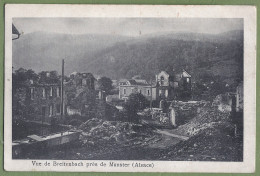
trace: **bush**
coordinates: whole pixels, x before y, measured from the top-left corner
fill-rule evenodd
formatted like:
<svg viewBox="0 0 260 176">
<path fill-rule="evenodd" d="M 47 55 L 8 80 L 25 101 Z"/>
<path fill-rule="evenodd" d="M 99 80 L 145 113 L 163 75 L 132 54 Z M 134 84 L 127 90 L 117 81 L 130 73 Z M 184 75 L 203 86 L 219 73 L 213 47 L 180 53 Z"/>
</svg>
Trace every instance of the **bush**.
<svg viewBox="0 0 260 176">
<path fill-rule="evenodd" d="M 134 93 L 130 94 L 128 101 L 124 104 L 125 114 L 126 117 L 129 122 L 138 123 L 139 121 L 139 119 L 137 114 L 138 110 L 142 110 L 148 106 L 148 100 L 140 93 Z"/>
<path fill-rule="evenodd" d="M 71 120 L 70 120 L 68 124 L 74 126 L 78 127 L 79 126 L 83 123 L 81 120 L 77 119 L 73 119 Z"/>
</svg>

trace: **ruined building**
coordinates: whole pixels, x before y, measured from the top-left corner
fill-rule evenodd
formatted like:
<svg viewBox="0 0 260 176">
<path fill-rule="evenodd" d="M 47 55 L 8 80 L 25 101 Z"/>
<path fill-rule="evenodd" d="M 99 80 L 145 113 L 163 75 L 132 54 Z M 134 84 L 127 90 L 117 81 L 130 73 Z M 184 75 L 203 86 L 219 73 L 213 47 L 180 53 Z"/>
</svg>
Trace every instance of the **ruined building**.
<svg viewBox="0 0 260 176">
<path fill-rule="evenodd" d="M 189 99 L 191 96 L 191 76 L 187 71 L 183 69 L 181 72 L 169 71 L 162 71 L 158 74 L 156 76 L 156 80 L 158 91 L 158 97 L 161 99 L 173 100 L 174 99 Z"/>
<path fill-rule="evenodd" d="M 148 100 L 156 100 L 156 95 L 157 89 L 156 91 L 156 86 L 153 86 L 149 84 L 145 81 L 140 81 L 132 79 L 131 79 L 124 82 L 120 82 L 119 89 L 119 99 L 123 100 L 127 100 L 130 95 L 130 94 L 135 93 L 140 93 L 145 96 Z"/>
<path fill-rule="evenodd" d="M 191 98 L 191 76 L 187 71 L 183 69 L 181 72 L 167 71 L 162 71 L 156 75 L 156 80 L 155 84 L 150 84 L 145 81 L 140 81 L 140 79 L 133 79 L 122 81 L 119 82 L 119 99 L 127 100 L 130 94 L 133 93 L 140 93 L 144 95 L 148 100 L 159 100 L 164 99 L 168 100 L 181 99 L 187 99 Z"/>
<path fill-rule="evenodd" d="M 35 121 L 51 123 L 54 120 L 58 120 L 61 116 L 61 85 L 59 80 L 51 78 L 47 71 L 45 79 L 40 78 L 39 81 L 31 80 L 27 80 L 22 82 L 18 82 L 14 83 L 13 90 L 13 119 L 23 119 Z"/>
<path fill-rule="evenodd" d="M 66 101 L 67 102 L 66 109 L 68 115 L 83 115 L 90 116 L 94 114 L 94 108 L 96 96 L 95 85 L 96 78 L 95 80 L 94 76 L 90 73 L 79 73 L 75 72 L 70 75 L 70 79 L 65 85 L 65 93 L 67 98 Z"/>
</svg>

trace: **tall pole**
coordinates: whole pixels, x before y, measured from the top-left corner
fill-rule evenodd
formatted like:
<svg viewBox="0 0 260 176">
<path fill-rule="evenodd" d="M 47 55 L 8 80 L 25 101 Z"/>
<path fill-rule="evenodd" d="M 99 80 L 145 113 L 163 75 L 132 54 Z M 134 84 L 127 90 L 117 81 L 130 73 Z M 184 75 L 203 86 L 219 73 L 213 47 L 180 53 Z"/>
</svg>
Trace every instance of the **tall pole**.
<svg viewBox="0 0 260 176">
<path fill-rule="evenodd" d="M 63 120 L 64 112 L 64 59 L 62 59 L 62 70 L 61 85 L 61 117 Z"/>
<path fill-rule="evenodd" d="M 152 97 L 153 99 L 152 92 L 152 79 L 150 79 L 151 93 L 150 91 L 151 96 L 150 101 L 150 110 L 152 110 Z"/>
</svg>

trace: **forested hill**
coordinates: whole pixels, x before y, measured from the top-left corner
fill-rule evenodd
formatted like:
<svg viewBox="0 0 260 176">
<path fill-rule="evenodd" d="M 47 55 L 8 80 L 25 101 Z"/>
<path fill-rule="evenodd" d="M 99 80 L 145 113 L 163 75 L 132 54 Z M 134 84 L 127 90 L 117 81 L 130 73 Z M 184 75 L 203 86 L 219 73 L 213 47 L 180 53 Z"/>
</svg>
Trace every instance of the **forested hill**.
<svg viewBox="0 0 260 176">
<path fill-rule="evenodd" d="M 96 55 L 94 59 L 87 66 L 88 70 L 97 74 L 104 75 L 114 78 L 119 78 L 121 77 L 130 78 L 134 75 L 140 75 L 147 79 L 155 78 L 155 74 L 162 70 L 166 70 L 174 68 L 176 70 L 184 68 L 192 74 L 195 80 L 202 79 L 207 79 L 213 76 L 219 76 L 228 82 L 237 78 L 241 78 L 243 73 L 242 67 L 243 65 L 243 35 L 242 31 L 231 31 L 233 32 L 224 33 L 217 35 L 195 34 L 190 33 L 172 34 L 158 36 L 146 37 L 134 40 L 130 42 L 124 42 L 118 43 L 112 47 L 103 51 Z"/>
<path fill-rule="evenodd" d="M 193 76 L 194 80 L 204 79 L 209 79 L 217 77 L 227 82 L 231 82 L 238 78 L 242 78 L 243 72 L 243 31 L 232 31 L 215 35 L 209 34 L 187 33 L 177 33 L 155 34 L 132 38 L 128 38 L 120 37 L 115 40 L 113 37 L 106 37 L 102 41 L 102 36 L 97 39 L 93 35 L 92 42 L 97 43 L 93 46 L 87 37 L 85 41 L 90 44 L 86 45 L 85 43 L 83 48 L 78 41 L 76 46 L 74 41 L 61 45 L 55 44 L 55 52 L 49 53 L 53 50 L 52 43 L 41 44 L 41 48 L 44 49 L 44 53 L 34 54 L 34 57 L 44 54 L 46 58 L 51 57 L 55 54 L 55 59 L 64 54 L 59 51 L 61 46 L 68 46 L 65 51 L 69 54 L 70 59 L 66 66 L 67 73 L 72 71 L 89 72 L 100 75 L 104 75 L 113 79 L 128 78 L 138 74 L 147 79 L 155 78 L 155 74 L 162 70 L 168 70 L 173 68 L 177 70 L 184 68 Z M 48 71 L 48 62 L 44 66 Z M 21 55 L 25 54 L 23 51 L 19 50 Z M 20 48 L 17 45 L 15 49 Z M 80 41 L 84 44 L 84 40 Z M 94 48 L 89 49 L 90 46 Z"/>
<path fill-rule="evenodd" d="M 115 35 L 86 34 L 69 34 L 53 33 L 43 32 L 39 31 L 39 32 L 30 33 L 22 35 L 18 40 L 13 40 L 12 44 L 13 54 L 13 66 L 16 70 L 21 67 L 28 69 L 32 69 L 38 72 L 43 71 L 58 70 L 61 74 L 61 63 L 62 59 L 65 59 L 65 73 L 69 74 L 75 71 L 81 72 L 86 70 L 86 66 L 90 59 L 98 52 L 112 46 L 116 43 L 132 39 L 130 37 Z"/>
</svg>

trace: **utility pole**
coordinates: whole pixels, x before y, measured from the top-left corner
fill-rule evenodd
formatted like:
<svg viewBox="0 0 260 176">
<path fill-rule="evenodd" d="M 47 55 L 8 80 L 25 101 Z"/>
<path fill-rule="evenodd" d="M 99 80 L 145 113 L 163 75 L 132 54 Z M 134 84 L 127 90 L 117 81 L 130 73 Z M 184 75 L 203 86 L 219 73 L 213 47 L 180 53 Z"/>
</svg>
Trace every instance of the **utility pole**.
<svg viewBox="0 0 260 176">
<path fill-rule="evenodd" d="M 150 79 L 151 92 L 150 93 L 151 95 L 150 98 L 151 96 L 150 101 L 150 110 L 152 110 L 152 79 Z"/>
<path fill-rule="evenodd" d="M 64 115 L 64 59 L 62 59 L 62 70 L 61 85 L 61 118 L 63 121 Z"/>
</svg>

